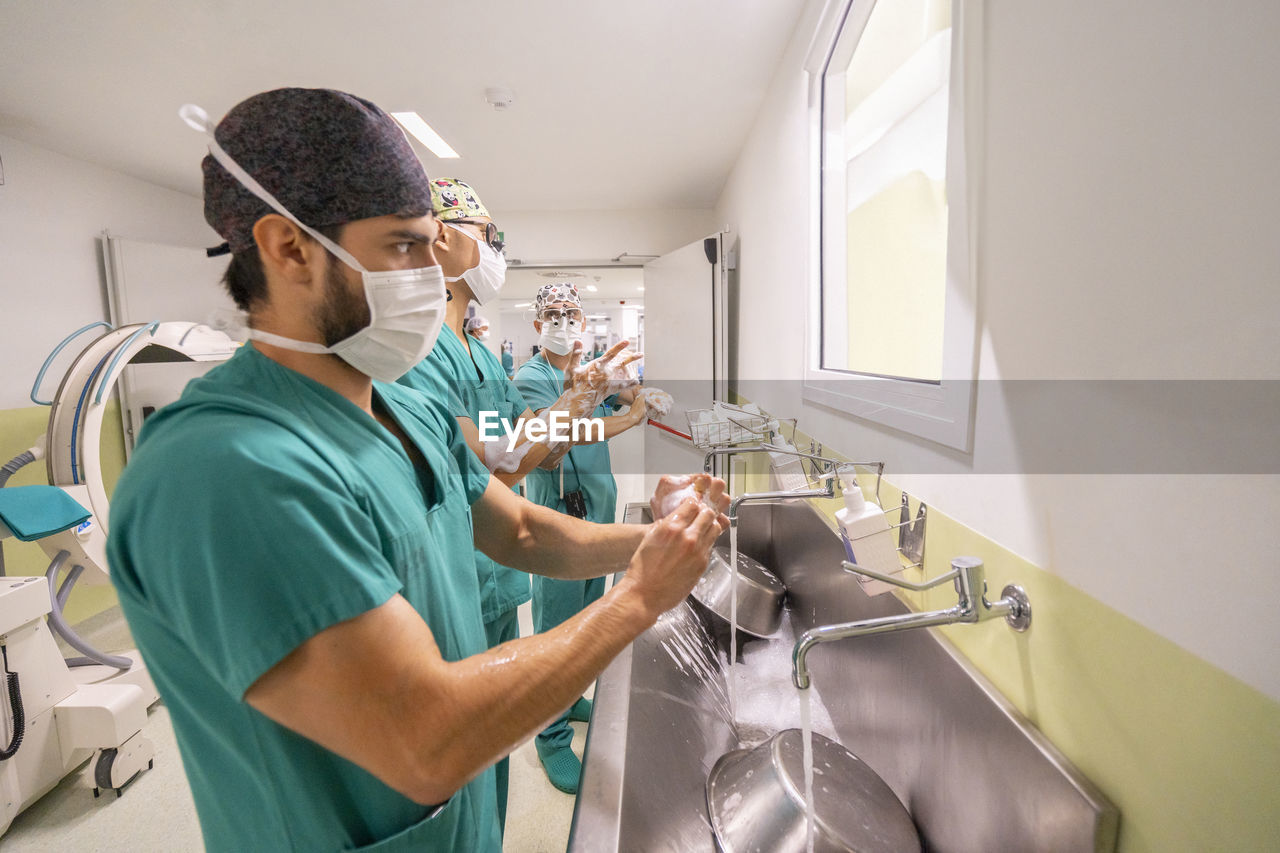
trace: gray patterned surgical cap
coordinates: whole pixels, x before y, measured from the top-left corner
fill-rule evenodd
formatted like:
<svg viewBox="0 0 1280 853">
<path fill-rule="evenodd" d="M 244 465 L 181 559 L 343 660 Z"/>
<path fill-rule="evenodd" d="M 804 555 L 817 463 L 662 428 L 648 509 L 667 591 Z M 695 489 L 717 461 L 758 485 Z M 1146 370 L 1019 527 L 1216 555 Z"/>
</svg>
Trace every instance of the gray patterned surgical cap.
<svg viewBox="0 0 1280 853">
<path fill-rule="evenodd" d="M 215 128 L 216 139 L 224 150 L 300 221 L 315 229 L 386 215 L 423 216 L 432 210 L 430 181 L 402 130 L 389 115 L 365 99 L 334 90 L 283 88 L 255 95 L 235 106 Z M 203 159 L 205 220 L 227 241 L 233 253 L 254 247 L 252 229 L 256 221 L 273 210 L 244 187 L 210 155 Z"/>
</svg>

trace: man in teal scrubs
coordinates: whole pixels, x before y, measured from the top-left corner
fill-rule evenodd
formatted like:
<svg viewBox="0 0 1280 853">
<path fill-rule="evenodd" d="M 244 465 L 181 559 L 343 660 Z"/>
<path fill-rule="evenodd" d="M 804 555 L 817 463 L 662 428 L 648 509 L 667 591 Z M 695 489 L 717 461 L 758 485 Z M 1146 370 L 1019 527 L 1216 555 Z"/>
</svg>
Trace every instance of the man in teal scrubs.
<svg viewBox="0 0 1280 853">
<path fill-rule="evenodd" d="M 487 303 L 497 297 L 506 276 L 497 229 L 473 186 L 455 179 L 437 178 L 431 181 L 433 208 L 442 227 L 433 248 L 445 277 L 448 302 L 444 329 L 429 355 L 398 380 L 444 407 L 452 409 L 480 461 L 487 457 L 476 426 L 485 412 L 509 425 L 535 417 L 495 356 L 464 325 L 475 325 L 465 317 L 470 302 Z M 529 574 L 499 564 L 478 549 L 473 553 L 481 591 L 481 605 L 488 647 L 495 647 L 518 637 L 517 607 L 531 598 Z M 514 484 L 547 456 L 546 444 L 527 453 L 512 470 L 493 473 L 505 483 Z M 505 825 L 509 773 L 508 760 L 504 759 L 495 766 L 500 824 Z"/>
<path fill-rule="evenodd" d="M 504 341 L 502 347 L 501 362 L 506 375 L 511 379 L 514 375 L 514 367 L 513 346 L 512 341 Z"/>
<path fill-rule="evenodd" d="M 440 227 L 431 214 L 429 180 L 391 117 L 367 101 L 328 90 L 281 89 L 247 99 L 220 121 L 204 162 L 206 215 L 233 255 L 225 282 L 248 316 L 252 341 L 149 420 L 114 495 L 108 550 L 111 571 L 128 623 L 169 708 L 208 850 L 500 850 L 492 764 L 574 700 L 616 653 L 686 595 L 703 569 L 728 501 L 718 480 L 708 484 L 711 507 L 689 501 L 649 528 L 579 524 L 525 502 L 491 478 L 466 445 L 456 420 L 410 389 L 390 383 L 427 353 L 443 320 L 444 281 L 431 249 Z M 564 628 L 487 651 L 472 552 L 475 544 L 501 563 L 564 577 L 585 577 L 626 567 L 626 575 L 605 598 Z"/>
<path fill-rule="evenodd" d="M 443 331 L 429 355 L 397 381 L 448 407 L 454 396 L 455 416 L 467 419 L 472 426 L 480 420 L 480 412 L 492 412 L 509 426 L 532 414 L 514 384 L 508 380 L 498 360 L 476 339 L 464 331 L 468 306 L 478 291 L 485 302 L 497 296 L 505 277 L 505 261 L 501 260 L 501 243 L 489 235 L 492 221 L 473 188 L 455 179 L 437 178 L 431 181 L 433 208 L 442 227 L 433 249 L 445 277 L 448 303 Z M 531 598 L 528 574 L 495 563 L 480 551 L 474 553 L 481 586 L 483 614 L 490 648 L 518 636 L 516 608 Z M 484 462 L 483 450 L 476 455 Z"/>
<path fill-rule="evenodd" d="M 544 284 L 535 298 L 535 328 L 540 334 L 541 351 L 517 370 L 515 383 L 532 409 L 541 410 L 554 403 L 564 382 L 565 370 L 574 367 L 580 352 L 576 341 L 584 321 L 581 300 L 573 283 Z M 536 469 L 527 478 L 528 498 L 535 503 L 598 523 L 614 523 L 618 490 L 611 471 L 607 440 L 573 445 L 555 470 Z M 604 579 L 571 580 L 536 577 L 532 581 L 534 630 L 541 633 L 565 622 L 604 594 Z M 581 699 L 537 736 L 535 745 L 548 778 L 556 789 L 576 795 L 581 771 L 581 762 L 571 748 L 573 733 L 568 721 L 590 719 L 590 702 Z M 604 422 L 604 439 L 644 422 L 645 404 L 635 385 L 606 400 L 593 414 Z M 615 416 L 613 406 L 629 404 L 627 412 Z"/>
</svg>

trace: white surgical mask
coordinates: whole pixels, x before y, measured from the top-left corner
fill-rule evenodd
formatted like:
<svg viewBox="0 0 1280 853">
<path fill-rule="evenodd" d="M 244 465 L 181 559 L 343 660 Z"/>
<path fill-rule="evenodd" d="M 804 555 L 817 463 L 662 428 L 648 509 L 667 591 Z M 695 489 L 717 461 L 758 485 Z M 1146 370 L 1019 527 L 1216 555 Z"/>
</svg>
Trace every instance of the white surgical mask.
<svg viewBox="0 0 1280 853">
<path fill-rule="evenodd" d="M 459 276 L 445 278 L 448 283 L 464 279 L 470 288 L 474 299 L 478 304 L 483 305 L 496 297 L 504 284 L 507 265 L 505 257 L 466 229 L 453 223 L 444 224 L 466 235 L 478 244 L 479 256 L 477 266 L 467 270 Z"/>
<path fill-rule="evenodd" d="M 574 343 L 578 340 L 582 326 L 582 322 L 567 321 L 557 324 L 545 320 L 539 340 L 539 345 L 558 355 L 567 355 L 572 352 Z"/>
<path fill-rule="evenodd" d="M 214 136 L 212 124 L 202 109 L 188 103 L 178 112 L 186 123 L 208 135 L 211 155 L 247 189 L 279 213 L 296 224 L 347 265 L 360 272 L 371 319 L 368 325 L 353 335 L 331 346 L 296 340 L 256 329 L 249 329 L 250 338 L 299 352 L 337 355 L 357 370 L 376 380 L 391 382 L 403 375 L 430 352 L 444 322 L 447 298 L 443 273 L 438 265 L 407 270 L 369 271 L 347 251 L 294 216 L 221 148 Z"/>
</svg>

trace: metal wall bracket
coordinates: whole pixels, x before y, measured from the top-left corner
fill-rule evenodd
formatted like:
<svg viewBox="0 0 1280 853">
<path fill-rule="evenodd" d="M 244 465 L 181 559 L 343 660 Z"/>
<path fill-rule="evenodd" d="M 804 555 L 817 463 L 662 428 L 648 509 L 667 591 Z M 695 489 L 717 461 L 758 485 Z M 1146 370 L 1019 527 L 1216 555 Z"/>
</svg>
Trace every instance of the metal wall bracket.
<svg viewBox="0 0 1280 853">
<path fill-rule="evenodd" d="M 899 520 L 899 548 L 902 554 L 915 564 L 922 564 L 925 550 L 925 535 L 927 515 L 927 506 L 921 501 L 914 522 L 912 521 L 909 508 L 909 494 L 902 492 Z"/>
</svg>

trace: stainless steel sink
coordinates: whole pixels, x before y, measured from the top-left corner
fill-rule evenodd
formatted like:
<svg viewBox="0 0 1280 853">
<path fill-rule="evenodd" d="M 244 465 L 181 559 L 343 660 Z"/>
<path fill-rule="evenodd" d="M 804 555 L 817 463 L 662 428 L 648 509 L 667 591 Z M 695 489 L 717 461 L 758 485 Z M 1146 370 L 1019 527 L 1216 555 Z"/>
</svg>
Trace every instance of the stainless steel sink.
<svg viewBox="0 0 1280 853">
<path fill-rule="evenodd" d="M 831 644 L 812 653 L 809 664 L 840 741 L 881 775 L 912 814 L 926 851 L 1052 850 L 1057 851 L 1105 851 L 1115 849 L 1119 815 L 1114 806 L 933 630 L 920 630 Z M 686 604 L 666 615 L 613 662 L 597 682 L 594 710 L 569 845 L 569 851 L 716 851 L 705 806 L 705 780 L 716 759 L 739 743 L 723 709 L 723 650 L 670 652 L 673 638 L 695 635 L 704 617 Z M 905 606 L 891 594 L 870 599 L 840 567 L 843 550 L 837 537 L 806 503 L 744 505 L 739 528 L 739 550 L 775 569 L 787 585 L 791 619 L 798 632 L 817 625 L 907 612 Z M 648 505 L 628 505 L 625 521 L 648 521 Z M 712 643 L 728 641 L 726 631 L 712 634 Z"/>
</svg>

